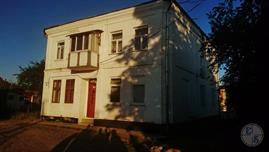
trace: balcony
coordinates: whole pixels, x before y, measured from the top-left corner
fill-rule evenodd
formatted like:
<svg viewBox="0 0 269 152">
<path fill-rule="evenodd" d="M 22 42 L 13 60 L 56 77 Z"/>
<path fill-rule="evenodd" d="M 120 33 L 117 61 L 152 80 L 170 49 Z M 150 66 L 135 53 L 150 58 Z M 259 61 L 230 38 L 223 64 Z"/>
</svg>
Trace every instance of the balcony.
<svg viewBox="0 0 269 152">
<path fill-rule="evenodd" d="M 68 68 L 72 70 L 72 72 L 88 72 L 93 71 L 98 69 L 98 66 L 99 56 L 97 52 L 95 52 L 87 50 L 82 50 L 84 51 L 73 51 L 69 53 L 68 66 Z"/>
</svg>

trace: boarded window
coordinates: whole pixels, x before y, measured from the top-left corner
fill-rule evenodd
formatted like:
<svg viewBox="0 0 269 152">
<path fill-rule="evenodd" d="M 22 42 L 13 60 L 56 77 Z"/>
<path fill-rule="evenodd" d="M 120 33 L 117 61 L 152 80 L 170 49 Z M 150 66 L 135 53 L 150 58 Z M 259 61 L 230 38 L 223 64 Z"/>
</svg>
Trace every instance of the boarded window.
<svg viewBox="0 0 269 152">
<path fill-rule="evenodd" d="M 52 103 L 59 103 L 60 102 L 60 98 L 61 84 L 61 80 L 54 80 L 53 83 L 52 100 Z"/>
<path fill-rule="evenodd" d="M 65 103 L 73 103 L 74 94 L 74 90 L 75 80 L 73 79 L 69 79 L 67 80 L 66 81 L 65 99 Z"/>
<path fill-rule="evenodd" d="M 138 50 L 146 50 L 148 47 L 148 27 L 146 26 L 144 26 L 135 30 L 135 39 L 134 41 L 135 45 L 135 49 Z"/>
<path fill-rule="evenodd" d="M 133 102 L 136 103 L 144 103 L 145 97 L 145 85 L 133 85 Z"/>
<path fill-rule="evenodd" d="M 112 103 L 116 103 L 120 102 L 120 91 L 121 79 L 111 79 L 111 91 L 110 100 Z"/>
</svg>

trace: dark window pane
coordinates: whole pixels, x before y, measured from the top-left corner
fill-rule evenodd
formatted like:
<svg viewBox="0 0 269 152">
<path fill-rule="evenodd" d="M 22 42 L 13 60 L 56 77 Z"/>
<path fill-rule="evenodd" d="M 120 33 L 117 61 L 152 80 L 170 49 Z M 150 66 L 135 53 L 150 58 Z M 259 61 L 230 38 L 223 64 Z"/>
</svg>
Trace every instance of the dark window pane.
<svg viewBox="0 0 269 152">
<path fill-rule="evenodd" d="M 148 33 L 148 28 L 146 27 L 144 28 L 136 29 L 135 33 L 136 32 L 135 36 L 136 35 L 137 36 L 141 36 L 149 34 Z"/>
<path fill-rule="evenodd" d="M 136 103 L 144 103 L 145 93 L 145 86 L 143 85 L 134 85 L 133 88 L 133 102 Z"/>
<path fill-rule="evenodd" d="M 111 89 L 111 102 L 120 102 L 120 86 L 112 86 Z"/>
<path fill-rule="evenodd" d="M 111 52 L 114 53 L 116 53 L 116 41 L 112 41 L 112 48 Z"/>
<path fill-rule="evenodd" d="M 89 39 L 89 35 L 87 33 L 84 38 L 84 49 L 88 49 Z"/>
<path fill-rule="evenodd" d="M 60 54 L 61 52 L 60 57 L 62 59 L 63 59 L 64 51 L 64 46 L 63 48 L 62 46 Z"/>
<path fill-rule="evenodd" d="M 58 45 L 57 50 L 57 59 L 60 59 L 60 51 L 61 49 Z"/>
<path fill-rule="evenodd" d="M 121 79 L 112 79 L 111 82 L 111 84 L 115 84 L 120 85 L 121 81 Z"/>
<path fill-rule="evenodd" d="M 120 89 L 121 79 L 111 79 L 111 93 L 110 97 L 111 95 L 110 101 L 113 102 L 120 102 Z"/>
<path fill-rule="evenodd" d="M 75 37 L 72 37 L 71 42 L 71 51 L 75 51 L 75 47 L 76 39 Z"/>
<path fill-rule="evenodd" d="M 117 34 L 112 34 L 112 39 L 114 40 L 118 39 L 122 39 L 122 33 L 115 33 Z"/>
<path fill-rule="evenodd" d="M 82 35 L 79 35 L 77 38 L 77 49 L 75 50 L 82 50 Z"/>
<path fill-rule="evenodd" d="M 148 37 L 147 36 L 143 36 L 142 43 L 142 49 L 147 49 L 148 45 Z"/>
<path fill-rule="evenodd" d="M 122 52 L 122 41 L 118 41 L 118 52 Z"/>
<path fill-rule="evenodd" d="M 135 48 L 136 50 L 140 50 L 140 37 L 135 37 Z"/>
</svg>

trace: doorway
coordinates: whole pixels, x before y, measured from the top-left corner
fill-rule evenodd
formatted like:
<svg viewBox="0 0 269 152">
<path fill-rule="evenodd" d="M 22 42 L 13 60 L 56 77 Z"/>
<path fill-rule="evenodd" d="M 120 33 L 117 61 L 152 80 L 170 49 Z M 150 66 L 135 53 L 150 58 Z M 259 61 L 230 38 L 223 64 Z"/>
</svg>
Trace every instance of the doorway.
<svg viewBox="0 0 269 152">
<path fill-rule="evenodd" d="M 90 118 L 94 118 L 95 108 L 96 92 L 96 79 L 90 79 L 88 83 L 89 83 L 88 86 L 88 98 L 87 113 L 87 117 Z"/>
</svg>

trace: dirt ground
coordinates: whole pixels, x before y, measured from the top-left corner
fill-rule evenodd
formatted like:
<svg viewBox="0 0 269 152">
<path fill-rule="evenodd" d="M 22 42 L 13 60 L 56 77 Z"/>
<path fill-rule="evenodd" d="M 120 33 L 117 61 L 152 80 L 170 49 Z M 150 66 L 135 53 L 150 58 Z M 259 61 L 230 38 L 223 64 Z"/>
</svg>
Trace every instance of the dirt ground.
<svg viewBox="0 0 269 152">
<path fill-rule="evenodd" d="M 68 151 L 115 151 L 119 152 L 124 151 L 138 151 L 134 147 L 134 143 L 141 143 L 145 141 L 145 137 L 141 132 L 137 131 L 128 131 L 124 129 L 115 128 L 99 127 L 94 127 L 82 126 L 75 124 L 57 122 L 39 121 L 41 120 L 30 121 L 9 120 L 5 121 L 0 121 L 0 152 L 29 152 Z M 142 146 L 139 151 L 146 151 L 149 149 L 146 149 Z M 132 144 L 129 142 L 132 141 Z"/>
<path fill-rule="evenodd" d="M 257 149 L 247 147 L 240 141 L 240 132 L 242 125 L 235 122 L 220 122 L 216 121 L 210 122 L 201 121 L 201 123 L 193 123 L 181 124 L 180 127 L 176 126 L 171 126 L 168 128 L 157 128 L 148 127 L 146 130 L 134 128 L 120 128 L 108 126 L 104 127 L 98 126 L 86 126 L 69 123 L 50 121 L 32 120 L 34 121 L 12 120 L 7 120 L 3 121 L 0 121 L 0 152 L 46 152 L 50 151 L 55 152 L 84 152 L 88 151 L 93 152 L 145 152 L 195 152 L 199 151 L 216 152 L 239 151 L 257 151 Z"/>
<path fill-rule="evenodd" d="M 14 152 L 18 151 L 25 152 L 42 152 L 51 151 L 59 142 L 70 136 L 79 132 L 80 130 L 77 129 L 65 128 L 55 126 L 51 126 L 42 124 L 42 122 L 38 121 L 39 120 L 29 122 L 21 121 L 9 120 L 11 121 L 4 121 L 0 122 L 0 151 L 3 152 Z"/>
</svg>

